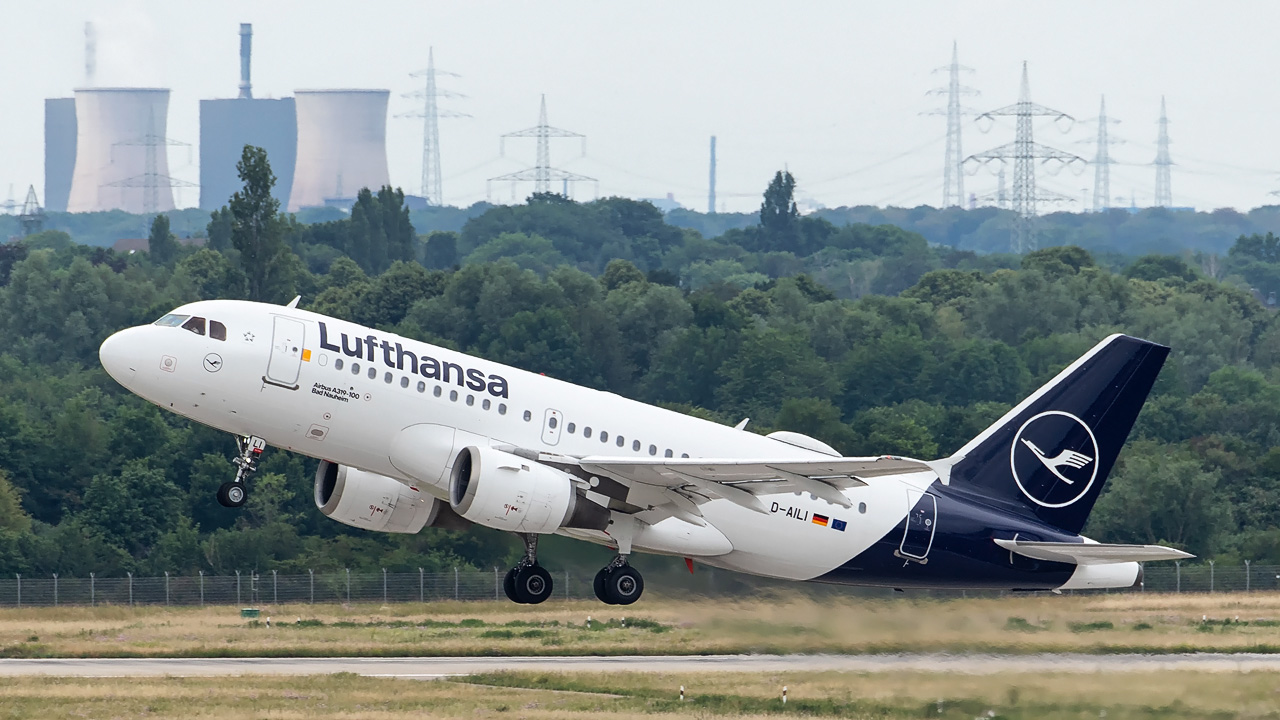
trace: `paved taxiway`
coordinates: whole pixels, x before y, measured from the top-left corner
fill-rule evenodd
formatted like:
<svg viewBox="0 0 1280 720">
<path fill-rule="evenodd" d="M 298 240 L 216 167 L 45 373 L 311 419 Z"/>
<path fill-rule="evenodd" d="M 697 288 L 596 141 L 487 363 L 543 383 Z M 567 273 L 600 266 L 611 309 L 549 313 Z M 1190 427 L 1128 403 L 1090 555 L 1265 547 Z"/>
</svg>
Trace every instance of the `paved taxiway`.
<svg viewBox="0 0 1280 720">
<path fill-rule="evenodd" d="M 495 658 L 461 657 L 411 658 L 223 658 L 197 659 L 0 659 L 0 677 L 41 675 L 71 677 L 212 676 L 255 675 L 304 675 L 346 672 L 375 677 L 435 678 L 497 671 L 570 672 L 651 672 L 674 673 L 722 672 L 842 671 L 871 673 L 908 671 L 983 674 L 1030 672 L 1146 672 L 1178 670 L 1213 672 L 1280 671 L 1280 654 L 1207 654 L 1125 655 L 1042 654 L 1032 655 L 957 655 L 935 654 L 884 655 L 727 655 L 712 656 L 526 657 Z"/>
</svg>

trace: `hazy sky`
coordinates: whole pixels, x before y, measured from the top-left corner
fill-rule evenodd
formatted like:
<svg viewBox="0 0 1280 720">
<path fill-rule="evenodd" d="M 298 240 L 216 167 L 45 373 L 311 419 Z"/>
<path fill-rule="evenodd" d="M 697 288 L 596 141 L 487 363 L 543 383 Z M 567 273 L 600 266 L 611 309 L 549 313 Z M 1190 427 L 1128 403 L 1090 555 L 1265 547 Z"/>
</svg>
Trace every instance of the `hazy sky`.
<svg viewBox="0 0 1280 720">
<path fill-rule="evenodd" d="M 539 94 L 546 93 L 551 124 L 588 135 L 584 157 L 576 140 L 552 141 L 552 165 L 599 179 L 598 194 L 649 197 L 670 194 L 690 208 L 706 210 L 709 135 L 718 135 L 720 206 L 730 211 L 754 211 L 772 173 L 786 165 L 797 178 L 800 198 L 830 206 L 940 204 L 946 117 L 924 114 L 945 105 L 945 96 L 925 96 L 947 78 L 930 71 L 949 62 L 953 39 L 963 64 L 976 70 L 963 79 L 982 93 L 964 101 L 981 112 L 1015 102 L 1022 60 L 1029 63 L 1032 100 L 1087 120 L 1097 115 L 1100 95 L 1106 94 L 1112 135 L 1128 142 L 1113 146 L 1112 191 L 1116 204 L 1151 204 L 1160 97 L 1169 102 L 1174 204 L 1245 209 L 1278 201 L 1269 192 L 1280 188 L 1280 140 L 1273 131 L 1280 102 L 1271 74 L 1280 64 L 1280 4 L 1269 2 L 850 2 L 651 1 L 647 2 L 224 1 L 214 2 L 52 0 L 43 3 L 5 0 L 0 62 L 0 201 L 12 185 L 20 202 L 29 183 L 43 193 L 43 98 L 68 96 L 83 83 L 83 23 L 97 23 L 99 84 L 171 87 L 168 136 L 197 145 L 199 99 L 235 97 L 238 81 L 238 22 L 254 24 L 253 84 L 255 97 L 287 97 L 296 88 L 359 87 L 392 89 L 391 115 L 413 110 L 416 102 L 398 96 L 419 86 L 409 73 L 425 67 L 428 46 L 434 46 L 437 67 L 460 74 L 439 84 L 469 97 L 441 103 L 472 118 L 441 120 L 445 201 L 458 206 L 486 198 L 486 178 L 532 165 L 533 140 L 509 140 L 501 158 L 498 135 L 536 124 Z M 421 120 L 388 118 L 388 153 L 392 182 L 416 195 L 421 178 Z M 1093 159 L 1096 125 L 1080 121 L 1065 135 L 1049 124 L 1037 126 L 1036 140 Z M 1093 167 L 1040 176 L 1041 185 L 1078 198 L 1093 186 Z M 1013 140 L 1012 122 L 997 124 L 984 134 L 969 120 L 963 137 L 966 155 Z M 170 174 L 195 183 L 197 152 L 170 149 Z M 965 178 L 966 192 L 991 193 L 997 179 L 985 171 Z M 493 201 L 510 201 L 510 185 L 494 184 Z M 579 199 L 594 198 L 597 188 L 584 182 L 573 193 Z M 195 205 L 198 192 L 183 190 L 179 205 Z"/>
</svg>

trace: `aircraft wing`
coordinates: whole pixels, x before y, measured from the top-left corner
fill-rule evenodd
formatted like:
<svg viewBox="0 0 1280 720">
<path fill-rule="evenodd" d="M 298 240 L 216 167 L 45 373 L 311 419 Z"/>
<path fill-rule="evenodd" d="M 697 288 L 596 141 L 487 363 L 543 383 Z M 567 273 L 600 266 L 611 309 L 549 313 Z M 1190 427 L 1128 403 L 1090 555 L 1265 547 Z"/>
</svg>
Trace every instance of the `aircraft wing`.
<svg viewBox="0 0 1280 720">
<path fill-rule="evenodd" d="M 1195 556 L 1180 550 L 1163 546 L 1149 545 L 1041 542 L 994 539 L 996 544 L 1015 553 L 1031 558 L 1048 561 L 1084 565 L 1188 559 Z"/>
<path fill-rule="evenodd" d="M 668 490 L 667 495 L 682 493 L 686 499 L 695 499 L 693 495 L 721 497 L 760 512 L 767 512 L 763 504 L 748 488 L 766 483 L 773 490 L 792 489 L 810 493 L 847 508 L 851 503 L 840 491 L 845 488 L 865 485 L 865 478 L 914 472 L 930 471 L 930 467 L 922 461 L 892 456 L 784 459 L 639 458 L 604 456 L 587 456 L 575 462 L 581 472 L 608 477 L 632 487 L 647 486 L 651 491 Z M 688 511 L 688 505 L 676 500 L 676 504 Z"/>
</svg>

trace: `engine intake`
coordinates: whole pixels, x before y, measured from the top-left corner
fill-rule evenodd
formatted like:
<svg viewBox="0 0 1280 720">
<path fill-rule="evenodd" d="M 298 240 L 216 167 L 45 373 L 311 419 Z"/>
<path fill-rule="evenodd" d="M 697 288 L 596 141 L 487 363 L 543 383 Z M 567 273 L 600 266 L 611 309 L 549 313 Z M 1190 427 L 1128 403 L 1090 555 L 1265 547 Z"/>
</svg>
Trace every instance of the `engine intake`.
<svg viewBox="0 0 1280 720">
<path fill-rule="evenodd" d="M 600 530 L 607 528 L 610 514 L 607 509 L 579 495 L 569 475 L 543 464 L 492 448 L 469 446 L 460 452 L 453 465 L 450 478 L 450 505 L 461 517 L 486 526 L 506 531 L 547 534 L 564 527 Z"/>
<path fill-rule="evenodd" d="M 315 505 L 325 516 L 347 525 L 368 530 L 393 533 L 413 534 L 428 526 L 449 529 L 466 529 L 471 523 L 454 513 L 449 504 L 421 490 L 415 485 L 406 484 L 389 477 L 322 460 L 315 476 Z"/>
</svg>

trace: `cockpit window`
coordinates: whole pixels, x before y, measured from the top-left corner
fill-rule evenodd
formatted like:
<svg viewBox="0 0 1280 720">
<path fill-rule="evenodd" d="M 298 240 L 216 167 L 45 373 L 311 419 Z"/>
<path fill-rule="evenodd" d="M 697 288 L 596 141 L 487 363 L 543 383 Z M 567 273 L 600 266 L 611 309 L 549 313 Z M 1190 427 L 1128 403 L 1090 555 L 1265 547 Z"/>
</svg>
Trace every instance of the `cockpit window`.
<svg viewBox="0 0 1280 720">
<path fill-rule="evenodd" d="M 190 317 L 189 315 L 183 315 L 170 313 L 155 321 L 154 325 L 164 327 L 176 327 L 182 325 L 182 323 Z"/>
<path fill-rule="evenodd" d="M 191 317 L 187 322 L 182 325 L 182 328 L 201 336 L 205 335 L 206 327 L 206 320 L 201 317 Z"/>
<path fill-rule="evenodd" d="M 213 340 L 226 341 L 226 328 L 223 323 L 216 321 L 209 321 L 209 335 Z"/>
</svg>

